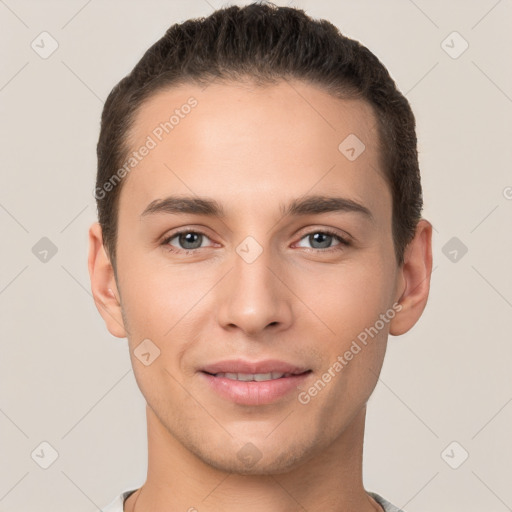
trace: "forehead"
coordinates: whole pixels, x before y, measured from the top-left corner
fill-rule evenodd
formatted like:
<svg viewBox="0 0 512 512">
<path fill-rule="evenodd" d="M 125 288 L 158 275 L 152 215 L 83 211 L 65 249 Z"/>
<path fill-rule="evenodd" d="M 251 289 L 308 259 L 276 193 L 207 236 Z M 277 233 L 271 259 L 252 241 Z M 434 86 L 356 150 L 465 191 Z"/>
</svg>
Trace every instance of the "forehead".
<svg viewBox="0 0 512 512">
<path fill-rule="evenodd" d="M 145 101 L 137 113 L 128 139 L 131 151 L 136 151 L 144 146 L 151 147 L 127 175 L 120 201 L 120 213 L 124 206 L 138 209 L 139 215 L 149 202 L 173 194 L 215 195 L 221 200 L 242 202 L 249 207 L 262 207 L 261 198 L 295 198 L 311 191 L 318 193 L 335 189 L 346 196 L 363 201 L 375 209 L 390 209 L 391 198 L 380 168 L 377 123 L 371 106 L 362 100 L 340 100 L 315 86 L 296 81 L 283 80 L 275 84 L 262 86 L 249 83 L 210 84 L 206 87 L 188 84 L 160 91 Z"/>
</svg>

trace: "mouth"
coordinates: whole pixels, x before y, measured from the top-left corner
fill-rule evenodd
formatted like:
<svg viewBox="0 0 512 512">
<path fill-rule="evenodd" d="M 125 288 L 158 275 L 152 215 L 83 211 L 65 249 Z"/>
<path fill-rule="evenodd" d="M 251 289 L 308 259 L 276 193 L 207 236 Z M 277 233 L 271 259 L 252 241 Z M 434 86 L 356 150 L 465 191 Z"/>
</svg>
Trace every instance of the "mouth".
<svg viewBox="0 0 512 512">
<path fill-rule="evenodd" d="M 208 385 L 210 390 L 225 400 L 243 405 L 267 405 L 286 398 L 290 395 L 309 378 L 312 373 L 312 369 L 307 369 L 277 361 L 265 361 L 257 363 L 253 363 L 237 360 L 235 361 L 227 361 L 207 366 L 199 372 Z"/>
<path fill-rule="evenodd" d="M 223 372 L 215 373 L 203 372 L 214 377 L 230 379 L 231 380 L 246 382 L 262 382 L 279 379 L 291 377 L 311 372 L 311 370 L 306 370 L 305 372 L 295 373 L 272 372 L 266 373 L 221 373 Z"/>
</svg>

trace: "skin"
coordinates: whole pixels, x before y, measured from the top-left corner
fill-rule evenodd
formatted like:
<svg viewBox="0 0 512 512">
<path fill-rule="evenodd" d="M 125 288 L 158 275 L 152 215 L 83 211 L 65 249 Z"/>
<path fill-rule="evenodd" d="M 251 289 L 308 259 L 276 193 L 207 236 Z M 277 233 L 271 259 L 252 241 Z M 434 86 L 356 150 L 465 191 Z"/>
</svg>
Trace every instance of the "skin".
<svg viewBox="0 0 512 512">
<path fill-rule="evenodd" d="M 432 265 L 432 225 L 422 218 L 407 249 L 403 266 L 396 265 L 391 228 L 392 195 L 379 169 L 376 122 L 371 106 L 360 100 L 340 100 L 307 83 L 282 81 L 266 87 L 242 83 L 209 84 L 204 90 L 192 84 L 158 92 L 139 111 L 130 138 L 136 150 L 157 125 L 194 95 L 199 104 L 126 176 L 119 202 L 117 258 L 117 281 L 102 242 L 101 228 L 96 222 L 89 229 L 89 268 L 93 297 L 111 335 L 128 339 L 135 379 L 147 402 L 148 472 L 146 483 L 125 502 L 125 511 L 171 511 L 275 511 L 373 511 L 382 509 L 365 491 L 362 481 L 362 457 L 366 404 L 379 378 L 389 334 L 400 335 L 410 330 L 422 314 L 428 298 Z M 269 405 L 250 406 L 231 403 L 208 388 L 197 369 L 211 362 L 237 357 L 253 360 L 278 359 L 313 369 L 301 390 L 308 389 L 350 348 L 352 341 L 397 302 L 402 308 L 307 405 L 299 403 L 296 391 Z M 373 213 L 372 221 L 357 212 L 333 212 L 283 217 L 279 206 L 309 194 L 340 196 L 362 203 Z M 215 198 L 225 209 L 224 217 L 162 213 L 140 217 L 149 202 L 172 195 Z M 202 248 L 186 251 L 177 237 L 161 245 L 177 228 L 203 231 Z M 339 143 L 352 132 L 367 146 L 352 163 L 338 149 Z M 161 354 L 147 367 L 133 353 L 143 339 L 151 339 Z M 250 265 L 235 250 L 249 234 L 264 250 Z M 334 238 L 324 246 L 307 236 L 329 228 L 353 242 L 348 247 Z M 256 446 L 260 459 L 253 466 L 236 455 L 248 442 Z M 168 251 L 170 245 L 182 253 Z"/>
</svg>

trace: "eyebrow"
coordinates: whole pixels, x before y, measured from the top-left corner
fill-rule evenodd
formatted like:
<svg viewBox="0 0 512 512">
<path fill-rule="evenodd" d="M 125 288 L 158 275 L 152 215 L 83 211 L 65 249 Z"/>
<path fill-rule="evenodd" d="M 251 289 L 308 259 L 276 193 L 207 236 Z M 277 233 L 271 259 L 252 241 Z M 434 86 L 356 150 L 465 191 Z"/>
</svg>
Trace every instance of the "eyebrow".
<svg viewBox="0 0 512 512">
<path fill-rule="evenodd" d="M 352 212 L 360 214 L 364 217 L 371 221 L 375 220 L 372 213 L 366 206 L 348 198 L 327 196 L 323 195 L 314 195 L 298 199 L 294 199 L 287 205 L 280 205 L 280 211 L 283 216 L 296 216 L 329 213 L 334 212 Z M 225 217 L 225 212 L 221 204 L 214 200 L 207 198 L 183 196 L 170 196 L 163 199 L 158 199 L 150 202 L 140 216 L 141 218 L 152 215 L 161 213 L 174 214 L 192 214 L 203 215 L 222 218 Z"/>
</svg>

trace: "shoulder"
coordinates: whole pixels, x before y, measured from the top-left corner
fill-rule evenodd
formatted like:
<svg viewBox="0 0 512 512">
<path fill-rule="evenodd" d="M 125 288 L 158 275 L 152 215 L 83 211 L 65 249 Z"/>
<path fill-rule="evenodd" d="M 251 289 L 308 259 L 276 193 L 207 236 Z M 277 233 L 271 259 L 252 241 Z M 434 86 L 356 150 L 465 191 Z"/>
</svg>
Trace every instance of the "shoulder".
<svg viewBox="0 0 512 512">
<path fill-rule="evenodd" d="M 367 491 L 367 493 L 371 496 L 381 505 L 385 512 L 405 512 L 405 511 L 397 507 L 375 492 Z"/>
<path fill-rule="evenodd" d="M 124 512 L 124 502 L 132 493 L 136 491 L 136 489 L 128 489 L 124 491 L 112 501 L 105 507 L 103 508 L 103 512 Z"/>
</svg>

